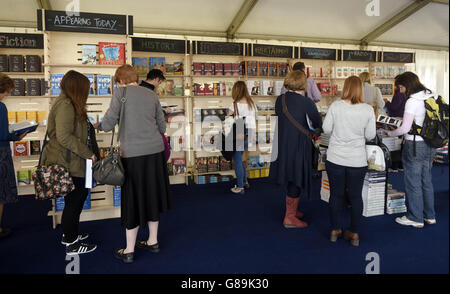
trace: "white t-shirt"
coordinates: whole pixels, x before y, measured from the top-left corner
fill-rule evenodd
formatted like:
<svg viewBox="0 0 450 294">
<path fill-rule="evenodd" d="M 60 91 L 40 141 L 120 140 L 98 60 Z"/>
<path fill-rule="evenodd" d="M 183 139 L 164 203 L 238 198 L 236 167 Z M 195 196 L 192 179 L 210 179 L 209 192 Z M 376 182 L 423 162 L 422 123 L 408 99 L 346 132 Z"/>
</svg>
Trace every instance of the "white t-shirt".
<svg viewBox="0 0 450 294">
<path fill-rule="evenodd" d="M 426 113 L 424 101 L 431 97 L 435 94 L 426 93 L 423 91 L 414 94 L 410 96 L 410 98 L 406 101 L 405 108 L 405 113 L 414 114 L 414 119 L 417 125 L 422 126 L 425 116 L 425 111 Z M 414 135 L 405 134 L 405 139 L 412 141 L 414 140 Z M 416 136 L 416 141 L 423 141 L 423 138 L 420 136 Z"/>
<path fill-rule="evenodd" d="M 248 128 L 252 129 L 256 129 L 256 124 L 257 110 L 250 107 L 250 105 L 245 103 L 237 103 L 237 107 L 238 113 L 234 113 L 236 118 L 245 117 L 245 121 Z M 230 110 L 234 112 L 234 106 L 232 103 L 228 110 Z M 256 104 L 255 107 L 256 109 Z"/>
</svg>

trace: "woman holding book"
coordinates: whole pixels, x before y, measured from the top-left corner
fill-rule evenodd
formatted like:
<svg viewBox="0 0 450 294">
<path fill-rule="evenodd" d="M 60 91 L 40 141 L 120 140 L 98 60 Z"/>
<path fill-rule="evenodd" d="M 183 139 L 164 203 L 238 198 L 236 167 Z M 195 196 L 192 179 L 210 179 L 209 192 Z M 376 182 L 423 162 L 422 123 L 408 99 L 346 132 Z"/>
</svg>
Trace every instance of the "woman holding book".
<svg viewBox="0 0 450 294">
<path fill-rule="evenodd" d="M 87 115 L 86 103 L 88 98 L 90 83 L 88 78 L 79 72 L 71 70 L 65 74 L 60 83 L 61 93 L 56 99 L 52 106 L 48 118 L 47 132 L 48 134 L 48 141 L 43 148 L 41 165 L 47 166 L 55 164 L 65 167 L 69 172 L 75 186 L 75 190 L 70 193 L 64 198 L 65 204 L 61 221 L 61 225 L 63 233 L 62 244 L 66 246 L 66 254 L 73 255 L 88 253 L 94 251 L 98 246 L 94 244 L 88 244 L 80 241 L 87 239 L 89 235 L 85 233 L 79 233 L 78 230 L 80 215 L 82 211 L 83 205 L 88 195 L 88 190 L 85 186 L 86 159 L 92 159 L 94 163 L 97 158 L 95 154 L 96 143 L 95 136 L 92 131 Z"/>
<path fill-rule="evenodd" d="M 301 125 L 305 131 L 309 129 L 308 116 L 310 120 L 313 128 L 319 130 L 322 125 L 322 120 L 316 106 L 312 100 L 305 95 L 307 87 L 307 82 L 306 73 L 296 70 L 289 73 L 284 80 L 284 86 L 288 91 L 284 94 L 280 95 L 276 100 L 275 111 L 278 121 L 274 136 L 272 152 L 272 162 L 270 168 L 270 178 L 278 184 L 281 185 L 286 193 L 286 211 L 283 224 L 286 228 L 304 228 L 309 224 L 299 219 L 304 216 L 302 212 L 297 211 L 301 193 L 306 198 L 311 197 L 312 181 L 312 142 L 308 137 L 297 125 Z M 283 107 L 284 101 L 286 108 Z"/>
<path fill-rule="evenodd" d="M 235 152 L 233 154 L 234 165 L 237 181 L 237 185 L 230 190 L 236 194 L 245 194 L 245 188 L 249 188 L 245 165 L 242 159 L 243 154 L 246 148 L 256 146 L 256 121 L 257 111 L 256 106 L 248 91 L 246 83 L 242 81 L 237 81 L 234 85 L 232 89 L 233 104 L 229 108 L 227 116 L 234 115 L 234 124 L 233 131 L 235 136 L 236 148 Z"/>
<path fill-rule="evenodd" d="M 2 220 L 4 205 L 9 203 L 13 203 L 18 201 L 17 187 L 15 173 L 10 146 L 10 142 L 21 140 L 27 133 L 18 136 L 9 132 L 8 111 L 4 103 L 1 102 L 4 98 L 10 95 L 11 91 L 13 91 L 15 87 L 12 79 L 3 73 L 0 73 L 0 240 L 8 236 L 12 233 L 11 229 L 5 228 L 2 225 Z"/>
<path fill-rule="evenodd" d="M 161 136 L 166 130 L 166 124 L 160 103 L 155 93 L 151 90 L 138 85 L 138 75 L 135 69 L 130 65 L 123 65 L 117 69 L 114 78 L 119 83 L 119 88 L 115 92 L 103 120 L 98 126 L 99 130 L 108 131 L 113 130 L 120 120 L 121 126 L 119 132 L 120 147 L 122 154 L 122 161 L 125 172 L 125 182 L 121 188 L 121 223 L 126 229 L 126 247 L 115 251 L 115 257 L 127 263 L 133 262 L 135 247 L 153 252 L 159 252 L 160 248 L 157 238 L 160 214 L 169 211 L 171 204 L 171 198 L 170 185 L 165 157 L 163 140 Z M 135 243 L 139 228 L 148 225 L 150 233 L 149 238 Z M 123 117 L 120 116 L 123 102 Z"/>
<path fill-rule="evenodd" d="M 361 195 L 368 164 L 365 143 L 373 139 L 376 134 L 376 123 L 374 109 L 364 102 L 364 87 L 359 77 L 353 76 L 345 80 L 341 99 L 332 103 L 325 118 L 323 126 L 324 133 L 331 135 L 327 153 L 326 169 L 329 181 L 330 191 L 329 208 L 331 223 L 330 241 L 335 243 L 342 234 L 341 211 L 347 193 L 351 206 L 351 224 L 350 229 L 344 232 L 344 238 L 350 241 L 353 246 L 359 246 L 359 230 L 363 207 L 363 203 Z"/>
</svg>

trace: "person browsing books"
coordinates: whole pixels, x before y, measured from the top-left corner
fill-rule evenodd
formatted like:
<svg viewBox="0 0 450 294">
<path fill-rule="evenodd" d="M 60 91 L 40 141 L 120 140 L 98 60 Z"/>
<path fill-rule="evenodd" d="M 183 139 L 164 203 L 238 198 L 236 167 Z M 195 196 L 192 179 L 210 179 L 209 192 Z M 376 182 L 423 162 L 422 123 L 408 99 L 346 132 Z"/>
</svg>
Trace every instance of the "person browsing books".
<svg viewBox="0 0 450 294">
<path fill-rule="evenodd" d="M 119 84 L 118 90 L 114 93 L 109 107 L 102 122 L 96 125 L 99 129 L 107 132 L 113 130 L 120 120 L 122 125 L 119 134 L 120 146 L 122 154 L 122 159 L 125 175 L 125 181 L 121 189 L 121 224 L 126 228 L 126 247 L 115 251 L 115 257 L 127 263 L 133 262 L 135 247 L 154 252 L 159 252 L 160 248 L 157 238 L 160 214 L 168 211 L 171 206 L 171 198 L 170 185 L 167 166 L 165 158 L 163 140 L 160 134 L 164 134 L 166 130 L 166 124 L 160 103 L 154 91 L 138 85 L 138 75 L 135 69 L 130 65 L 123 65 L 116 70 L 114 78 Z M 148 239 L 136 242 L 139 227 L 149 226 L 150 235 Z M 123 102 L 123 116 L 120 117 Z"/>
<path fill-rule="evenodd" d="M 249 94 L 246 83 L 242 81 L 237 81 L 234 85 L 232 89 L 233 104 L 229 108 L 227 115 L 228 117 L 234 115 L 234 121 L 238 124 L 243 121 L 244 125 L 244 132 L 240 131 L 243 128 L 236 127 L 236 149 L 233 155 L 234 165 L 237 181 L 237 185 L 230 190 L 236 194 L 245 194 L 245 188 L 249 188 L 245 165 L 242 159 L 244 151 L 247 147 L 255 146 L 256 130 L 256 124 L 257 110 L 254 102 Z"/>
<path fill-rule="evenodd" d="M 26 132 L 19 136 L 9 132 L 8 111 L 6 105 L 1 101 L 8 96 L 15 88 L 13 80 L 8 76 L 0 72 L 0 240 L 8 236 L 12 233 L 12 229 L 1 227 L 4 205 L 10 203 L 14 203 L 18 201 L 18 197 L 15 172 L 11 153 L 10 142 L 22 140 L 27 134 Z"/>
<path fill-rule="evenodd" d="M 93 144 L 88 145 L 88 141 L 93 142 L 95 138 L 90 137 L 90 124 L 87 116 L 86 105 L 88 97 L 90 85 L 89 79 L 82 74 L 72 70 L 65 74 L 60 83 L 62 93 L 58 96 L 53 104 L 48 117 L 48 124 L 47 128 L 48 136 L 48 141 L 43 148 L 42 153 L 42 166 L 59 165 L 65 167 L 69 172 L 75 186 L 75 190 L 65 196 L 65 204 L 61 220 L 61 225 L 63 233 L 61 244 L 66 245 L 66 254 L 71 255 L 88 253 L 94 251 L 98 246 L 94 244 L 89 244 L 82 241 L 90 236 L 86 233 L 79 233 L 78 229 L 80 217 L 84 203 L 88 195 L 88 189 L 85 188 L 86 159 L 92 159 L 93 163 L 97 159 L 93 151 Z"/>
<path fill-rule="evenodd" d="M 331 134 L 330 141 L 327 152 L 326 171 L 328 176 L 330 188 L 329 209 L 331 225 L 330 241 L 335 242 L 342 234 L 341 211 L 346 193 L 346 189 L 351 205 L 351 222 L 350 229 L 344 232 L 344 238 L 349 239 L 352 245 L 359 246 L 359 231 L 363 208 L 363 203 L 361 195 L 368 164 L 365 144 L 376 136 L 376 123 L 374 109 L 364 102 L 364 93 L 362 81 L 356 76 L 351 76 L 345 80 L 341 99 L 332 103 L 326 115 L 323 125 L 324 133 Z"/>
<path fill-rule="evenodd" d="M 286 203 L 286 210 L 283 225 L 287 228 L 305 228 L 309 224 L 299 219 L 305 216 L 302 212 L 297 211 L 301 193 L 307 198 L 311 197 L 312 191 L 312 141 L 288 118 L 291 117 L 305 129 L 309 128 L 307 118 L 308 116 L 314 129 L 320 129 L 322 126 L 322 119 L 313 101 L 305 96 L 305 92 L 307 85 L 306 73 L 296 70 L 288 73 L 284 81 L 284 86 L 288 91 L 284 94 L 280 95 L 277 99 L 275 105 L 275 113 L 278 118 L 277 124 L 275 130 L 272 151 L 272 160 L 269 177 L 272 181 L 281 186 L 286 195 L 285 199 Z M 283 99 L 285 99 L 287 110 L 290 115 L 289 117 L 283 109 Z"/>
<path fill-rule="evenodd" d="M 365 103 L 373 106 L 376 114 L 380 113 L 380 114 L 384 112 L 383 108 L 384 108 L 385 104 L 384 100 L 383 100 L 381 91 L 380 89 L 376 87 L 371 85 L 371 81 L 370 74 L 367 72 L 362 72 L 359 76 L 359 77 L 363 83 L 364 93 L 364 101 Z"/>
<path fill-rule="evenodd" d="M 313 78 L 309 77 L 307 77 L 307 79 L 306 96 L 316 103 L 320 101 L 322 97 L 321 93 L 316 84 Z M 305 64 L 302 62 L 298 62 L 294 64 L 292 69 L 293 71 L 297 70 L 301 71 L 305 73 Z M 281 94 L 286 94 L 287 90 L 284 86 L 281 91 Z"/>
</svg>

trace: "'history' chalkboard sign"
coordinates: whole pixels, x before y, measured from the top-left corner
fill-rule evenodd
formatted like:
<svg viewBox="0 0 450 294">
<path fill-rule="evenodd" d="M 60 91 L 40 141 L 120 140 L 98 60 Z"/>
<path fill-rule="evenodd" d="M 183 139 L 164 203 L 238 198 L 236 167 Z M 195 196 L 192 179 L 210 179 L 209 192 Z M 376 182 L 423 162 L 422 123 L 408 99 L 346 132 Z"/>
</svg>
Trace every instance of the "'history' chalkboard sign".
<svg viewBox="0 0 450 294">
<path fill-rule="evenodd" d="M 149 38 L 141 38 L 134 37 L 132 40 L 133 51 L 155 52 L 172 53 L 177 53 L 184 54 L 186 51 L 186 40 L 161 39 Z"/>
<path fill-rule="evenodd" d="M 414 63 L 414 53 L 396 52 L 383 52 L 383 61 L 386 62 L 390 62 L 409 63 Z"/>
<path fill-rule="evenodd" d="M 27 34 L 5 33 L 0 33 L 0 48 L 13 48 L 36 49 L 43 49 L 43 34 Z"/>
<path fill-rule="evenodd" d="M 305 47 L 301 47 L 300 50 L 300 58 L 303 59 L 310 59 L 329 60 L 337 60 L 337 49 L 316 48 Z"/>
<path fill-rule="evenodd" d="M 127 28 L 127 16 L 125 15 L 104 14 L 94 13 L 86 13 L 80 12 L 78 17 L 77 15 L 70 16 L 64 11 L 44 10 L 44 15 L 43 20 L 45 23 L 45 30 L 50 31 L 75 32 L 88 33 L 115 34 L 125 35 L 128 33 Z M 40 19 L 39 15 L 43 11 L 38 9 L 38 22 Z M 42 25 L 38 25 L 39 28 L 42 28 Z M 132 33 L 132 29 L 128 31 Z"/>
<path fill-rule="evenodd" d="M 278 46 L 274 45 L 256 44 L 252 44 L 253 48 L 253 54 L 252 56 L 264 57 L 285 58 L 292 58 L 293 56 L 293 47 L 289 46 Z"/>
<path fill-rule="evenodd" d="M 343 61 L 357 61 L 372 62 L 376 62 L 377 58 L 376 60 L 377 52 L 375 51 L 353 50 L 343 50 Z"/>
<path fill-rule="evenodd" d="M 196 54 L 215 55 L 225 55 L 242 56 L 244 47 L 243 43 L 221 42 L 212 42 L 200 41 L 196 41 Z"/>
</svg>

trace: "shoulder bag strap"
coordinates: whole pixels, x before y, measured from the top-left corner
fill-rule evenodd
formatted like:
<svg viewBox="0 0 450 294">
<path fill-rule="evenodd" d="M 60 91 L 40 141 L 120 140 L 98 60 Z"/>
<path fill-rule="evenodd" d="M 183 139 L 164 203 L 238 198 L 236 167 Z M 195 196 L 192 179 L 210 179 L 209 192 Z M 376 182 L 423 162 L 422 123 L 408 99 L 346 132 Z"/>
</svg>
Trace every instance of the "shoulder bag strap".
<svg viewBox="0 0 450 294">
<path fill-rule="evenodd" d="M 373 98 L 372 105 L 374 109 L 375 113 L 376 120 L 378 117 L 378 106 L 377 93 L 377 89 L 374 85 L 373 87 Z"/>
<path fill-rule="evenodd" d="M 121 104 L 121 109 L 119 119 L 119 125 L 117 137 L 117 142 L 119 142 L 119 136 L 121 131 L 122 121 L 123 114 L 125 102 L 126 102 L 126 95 L 127 87 L 124 87 L 124 91 L 123 96 L 120 101 L 121 101 L 122 105 Z M 113 129 L 113 133 L 111 143 L 111 148 L 113 144 L 114 132 L 114 127 Z"/>
<path fill-rule="evenodd" d="M 283 112 L 293 125 L 309 138 L 313 143 L 314 145 L 314 141 L 313 137 L 309 131 L 305 129 L 302 125 L 295 120 L 289 112 L 286 103 L 286 98 L 285 94 L 283 94 L 282 99 L 282 106 Z"/>
</svg>

